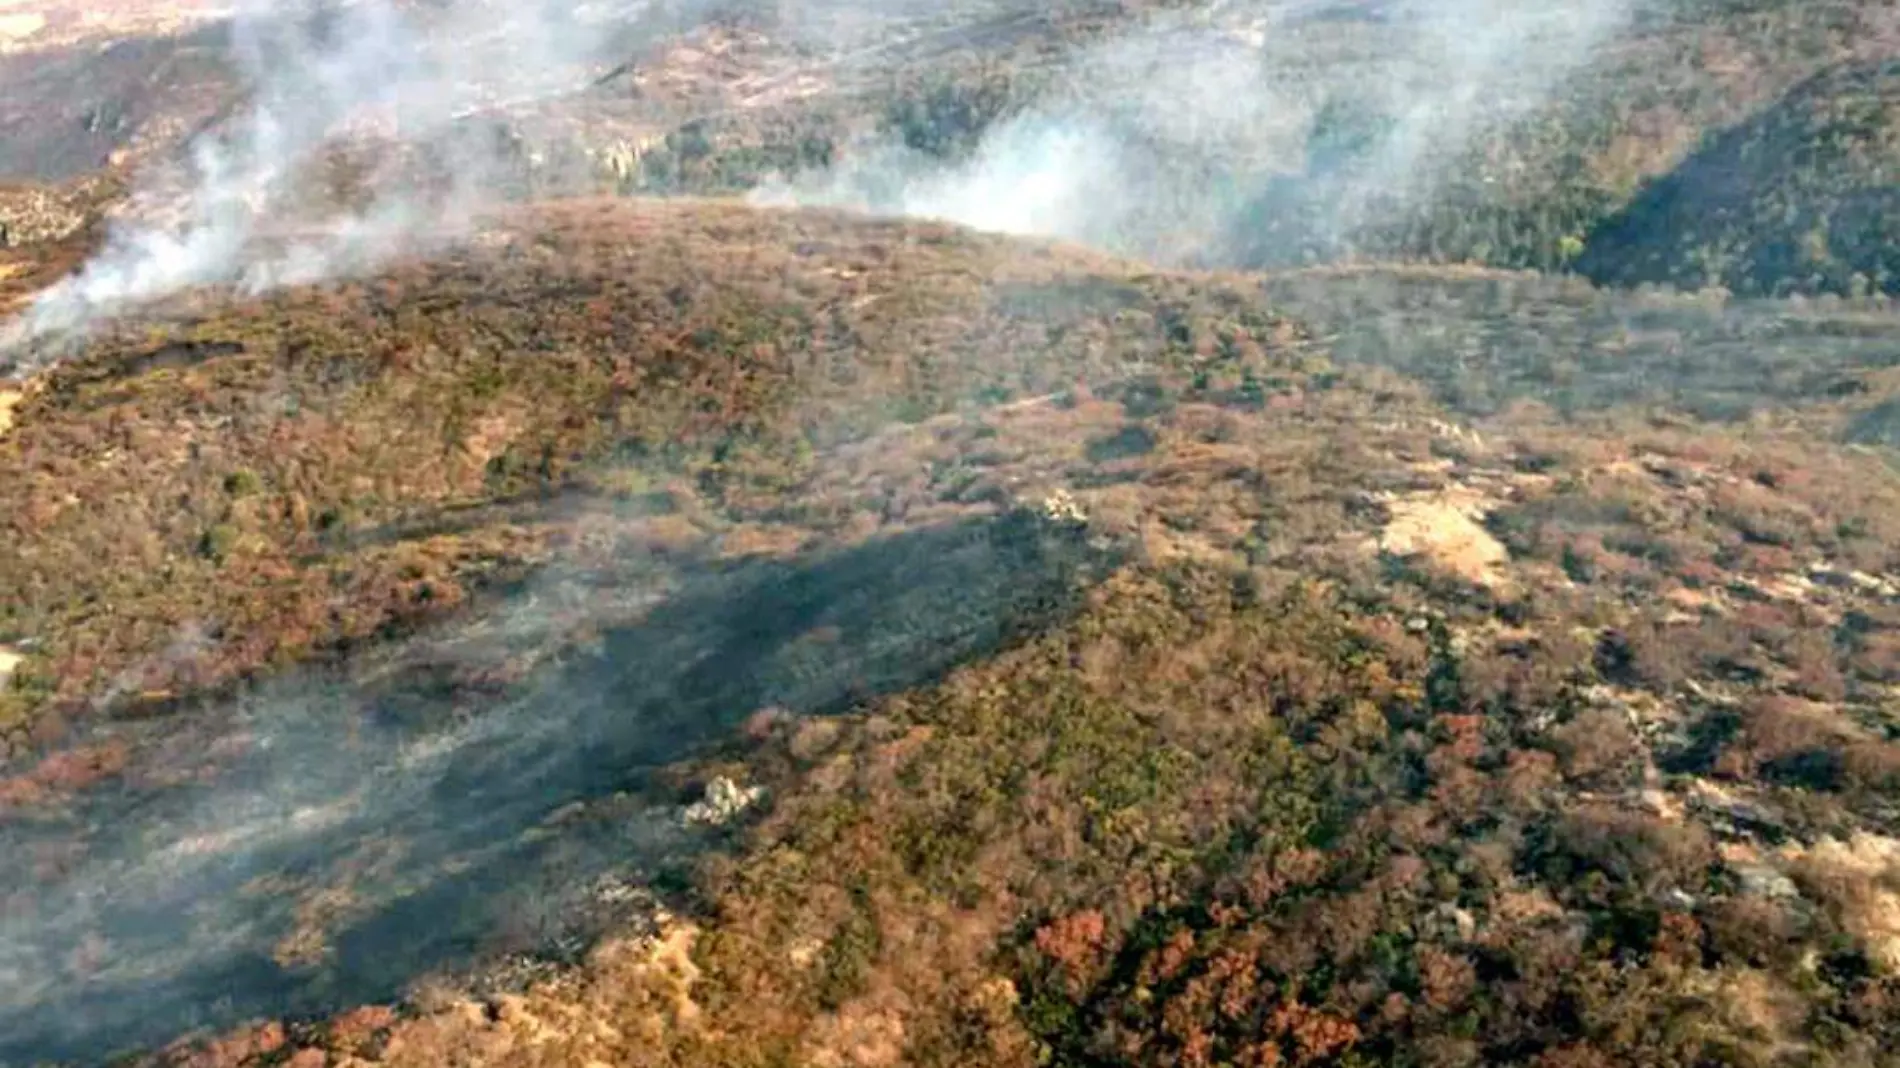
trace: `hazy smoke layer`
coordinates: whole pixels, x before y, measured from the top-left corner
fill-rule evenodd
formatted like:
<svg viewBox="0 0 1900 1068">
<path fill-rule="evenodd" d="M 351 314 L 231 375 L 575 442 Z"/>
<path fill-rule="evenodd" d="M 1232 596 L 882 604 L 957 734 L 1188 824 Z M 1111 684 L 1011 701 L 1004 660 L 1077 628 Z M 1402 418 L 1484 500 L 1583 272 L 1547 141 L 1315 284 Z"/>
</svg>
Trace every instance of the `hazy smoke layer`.
<svg viewBox="0 0 1900 1068">
<path fill-rule="evenodd" d="M 1376 5 L 1284 0 L 1275 3 L 1214 3 L 1187 15 L 1171 14 L 1069 60 L 1037 105 L 990 128 L 971 158 L 946 162 L 888 143 L 864 147 L 830 170 L 791 177 L 757 192 L 763 202 L 815 204 L 945 219 L 988 230 L 1066 238 L 1165 261 L 1191 259 L 1227 242 L 1277 181 L 1325 182 L 1325 217 L 1302 224 L 1343 234 L 1432 195 L 1452 167 L 1470 167 L 1480 138 L 1548 102 L 1632 16 L 1638 0 L 1585 0 L 1540 5 L 1508 0 L 1419 0 Z"/>
<path fill-rule="evenodd" d="M 144 724 L 93 724 L 90 745 L 127 744 L 134 755 L 124 778 L 63 803 L 0 812 L 0 1067 L 103 1059 L 111 1052 L 254 1019 L 321 1012 L 400 997 L 410 982 L 505 948 L 548 952 L 585 933 L 602 902 L 704 845 L 665 795 L 614 796 L 770 705 L 798 715 L 836 712 L 858 700 L 919 685 L 999 644 L 1065 602 L 1092 550 L 1023 516 L 938 525 L 781 560 L 669 562 L 629 552 L 605 571 L 548 571 L 521 594 L 441 632 L 359 658 L 349 672 L 302 672 L 261 684 L 252 694 Z M 585 819 L 567 807 L 578 800 L 603 806 Z M 807 639 L 814 628 L 836 635 L 818 648 Z"/>
<path fill-rule="evenodd" d="M 14 330 L 13 342 L 76 330 L 93 319 L 195 285 L 226 282 L 255 290 L 361 269 L 416 241 L 453 233 L 507 168 L 516 164 L 492 138 L 471 137 L 462 120 L 485 109 L 535 101 L 581 86 L 616 29 L 649 14 L 646 0 L 623 0 L 612 7 L 550 0 L 459 0 L 430 6 L 373 0 L 338 5 L 312 0 L 252 0 L 233 25 L 233 51 L 255 94 L 236 124 L 194 144 L 187 175 L 157 176 L 140 195 L 148 202 L 171 199 L 164 186 L 184 183 L 174 219 L 121 229 L 81 273 L 43 294 Z M 398 149 L 376 157 L 349 209 L 311 219 L 309 186 L 320 155 L 342 140 L 366 136 Z M 422 191 L 403 170 L 405 149 L 428 148 L 442 183 Z M 253 248 L 265 231 L 294 221 L 296 234 L 266 253 Z"/>
</svg>

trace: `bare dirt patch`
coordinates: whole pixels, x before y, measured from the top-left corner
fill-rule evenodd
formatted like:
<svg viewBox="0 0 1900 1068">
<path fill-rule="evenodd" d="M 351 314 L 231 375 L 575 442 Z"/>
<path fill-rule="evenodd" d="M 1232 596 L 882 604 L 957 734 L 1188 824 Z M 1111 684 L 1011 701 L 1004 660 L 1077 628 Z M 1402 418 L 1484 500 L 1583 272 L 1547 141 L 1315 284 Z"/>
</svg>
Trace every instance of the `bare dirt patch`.
<svg viewBox="0 0 1900 1068">
<path fill-rule="evenodd" d="M 1401 557 L 1418 557 L 1433 568 L 1481 586 L 1498 587 L 1507 581 L 1499 569 L 1510 560 L 1508 550 L 1477 521 L 1484 511 L 1484 497 L 1468 490 L 1457 489 L 1403 499 L 1390 505 L 1391 519 L 1379 539 L 1380 550 Z"/>
</svg>

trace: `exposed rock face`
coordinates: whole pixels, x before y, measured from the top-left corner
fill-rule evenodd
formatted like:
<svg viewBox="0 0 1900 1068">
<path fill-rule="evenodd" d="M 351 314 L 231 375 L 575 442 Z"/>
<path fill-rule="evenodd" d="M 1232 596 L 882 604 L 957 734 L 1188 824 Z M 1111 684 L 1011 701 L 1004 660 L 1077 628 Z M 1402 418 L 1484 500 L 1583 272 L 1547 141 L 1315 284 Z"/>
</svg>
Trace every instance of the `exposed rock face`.
<svg viewBox="0 0 1900 1068">
<path fill-rule="evenodd" d="M 687 807 L 682 814 L 684 822 L 717 827 L 727 825 L 743 814 L 765 794 L 762 786 L 742 787 L 722 775 L 708 784 L 704 798 Z"/>
</svg>

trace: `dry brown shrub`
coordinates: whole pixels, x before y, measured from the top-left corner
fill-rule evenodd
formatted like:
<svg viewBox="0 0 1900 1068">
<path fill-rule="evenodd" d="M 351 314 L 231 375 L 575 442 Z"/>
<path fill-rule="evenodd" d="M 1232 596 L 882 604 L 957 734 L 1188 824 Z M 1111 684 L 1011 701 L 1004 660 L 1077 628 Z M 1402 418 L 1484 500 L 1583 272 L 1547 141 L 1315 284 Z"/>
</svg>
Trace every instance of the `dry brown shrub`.
<svg viewBox="0 0 1900 1068">
<path fill-rule="evenodd" d="M 1088 909 L 1055 919 L 1037 930 L 1033 940 L 1037 949 L 1058 964 L 1071 988 L 1078 991 L 1084 988 L 1093 977 L 1107 947 L 1108 932 L 1104 914 L 1100 910 Z"/>
<path fill-rule="evenodd" d="M 1553 748 L 1561 758 L 1565 775 L 1572 780 L 1587 784 L 1602 784 L 1613 780 L 1628 769 L 1637 752 L 1638 740 L 1626 714 L 1616 709 L 1596 707 L 1581 711 L 1575 719 L 1554 729 L 1550 735 Z"/>
<path fill-rule="evenodd" d="M 1869 739 L 1847 743 L 1842 752 L 1843 767 L 1849 779 L 1863 789 L 1875 791 L 1891 791 L 1900 786 L 1900 745 L 1893 742 Z"/>
<path fill-rule="evenodd" d="M 1792 963 L 1800 944 L 1801 921 L 1786 904 L 1758 896 L 1731 896 L 1718 899 L 1702 914 L 1710 949 L 1720 960 L 1773 969 Z"/>
<path fill-rule="evenodd" d="M 1356 1024 L 1295 1002 L 1284 1002 L 1269 1017 L 1268 1027 L 1271 1032 L 1290 1038 L 1295 1046 L 1294 1063 L 1301 1065 L 1314 1064 L 1352 1047 L 1360 1039 L 1360 1030 Z"/>
<path fill-rule="evenodd" d="M 1504 766 L 1495 773 L 1496 795 L 1509 812 L 1524 814 L 1539 812 L 1557 804 L 1557 788 L 1561 781 L 1557 758 L 1550 753 L 1529 749 L 1513 749 L 1506 754 Z"/>
<path fill-rule="evenodd" d="M 1617 883 L 1653 892 L 1668 888 L 1700 887 L 1716 855 L 1709 833 L 1698 824 L 1677 824 L 1648 813 L 1633 811 L 1608 803 L 1592 803 L 1575 806 L 1562 817 L 1557 844 L 1591 869 L 1603 872 Z"/>
<path fill-rule="evenodd" d="M 1477 984 L 1476 968 L 1472 961 L 1463 955 L 1428 946 L 1420 950 L 1418 963 L 1422 997 L 1426 1005 L 1436 1012 L 1457 1012 L 1472 994 Z"/>
<path fill-rule="evenodd" d="M 1536 1068 L 1617 1068 L 1619 1062 L 1607 1052 L 1595 1046 L 1584 1043 L 1574 1043 L 1539 1053 L 1535 1062 Z"/>
<path fill-rule="evenodd" d="M 131 757 L 130 747 L 121 739 L 101 744 L 82 746 L 53 753 L 40 761 L 28 772 L 0 780 L 0 818 L 11 809 L 43 804 L 71 795 L 119 774 L 125 770 Z"/>
</svg>

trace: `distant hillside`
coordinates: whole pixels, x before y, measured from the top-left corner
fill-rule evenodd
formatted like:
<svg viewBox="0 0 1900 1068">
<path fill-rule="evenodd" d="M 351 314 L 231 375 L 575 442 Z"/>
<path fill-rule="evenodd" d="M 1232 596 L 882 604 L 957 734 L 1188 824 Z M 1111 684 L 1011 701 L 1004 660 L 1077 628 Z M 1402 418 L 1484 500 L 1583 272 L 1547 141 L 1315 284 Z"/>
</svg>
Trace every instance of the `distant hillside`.
<svg viewBox="0 0 1900 1068">
<path fill-rule="evenodd" d="M 1644 188 L 1629 204 L 1591 231 L 1575 268 L 1602 284 L 1666 283 L 1682 286 L 1718 285 L 1746 294 L 1900 292 L 1900 60 L 1833 69 L 1803 83 L 1757 115 L 1731 129 L 1714 133 L 1692 157 Z"/>
<path fill-rule="evenodd" d="M 58 182 L 163 153 L 223 113 L 240 91 L 226 27 L 214 24 L 173 37 L 135 37 L 114 41 L 92 41 L 45 51 L 0 56 L 0 180 Z"/>
<path fill-rule="evenodd" d="M 999 123 L 1024 113 L 1089 114 L 1090 99 L 1138 90 L 1143 79 L 1205 64 L 1231 79 L 1251 68 L 1289 131 L 1308 124 L 1304 140 L 1274 136 L 1242 147 L 1115 123 L 1146 208 L 1131 215 L 1128 248 L 1211 265 L 1282 268 L 1348 260 L 1454 262 L 1584 273 L 1601 282 L 1662 281 L 1693 287 L 1715 279 L 1746 292 L 1878 290 L 1891 193 L 1881 186 L 1892 149 L 1881 140 L 1891 108 L 1896 16 L 1867 0 L 1688 0 L 1649 7 L 1527 115 L 1487 116 L 1483 99 L 1468 143 L 1431 157 L 1429 196 L 1405 189 L 1419 175 L 1370 173 L 1399 98 L 1382 97 L 1408 28 L 1380 5 L 1343 6 L 1295 18 L 1259 36 L 1241 8 L 1195 13 L 1190 5 L 1077 2 L 1039 8 L 999 2 L 953 13 L 893 12 L 887 29 L 827 45 L 816 16 L 721 7 L 678 36 L 627 31 L 624 63 L 584 92 L 473 119 L 496 133 L 508 184 L 538 191 L 713 195 L 743 192 L 774 176 L 819 172 L 893 144 L 948 165 L 968 158 Z M 0 132 L 0 172 L 38 180 L 68 178 L 116 159 L 146 158 L 226 113 L 237 96 L 219 28 L 176 41 L 125 41 L 103 52 L 55 53 L 0 59 Z M 1212 212 L 1219 225 L 1182 245 L 1175 220 Z M 1158 65 L 1146 75 L 1128 56 L 1148 51 Z"/>
<path fill-rule="evenodd" d="M 1737 124 L 1756 123 L 1799 83 L 1812 103 L 1865 94 L 1856 76 L 1831 76 L 1826 72 L 1881 56 L 1900 37 L 1882 6 L 1850 0 L 1800 4 L 1768 0 L 1755 3 L 1684 3 L 1658 6 L 1606 45 L 1585 71 L 1563 81 L 1553 98 L 1527 116 L 1484 128 L 1443 169 L 1434 195 L 1412 203 L 1376 182 L 1352 209 L 1361 221 L 1342 230 L 1313 228 L 1340 215 L 1362 157 L 1376 150 L 1383 116 L 1360 105 L 1333 108 L 1316 133 L 1314 161 L 1324 166 L 1267 182 L 1224 255 L 1249 266 L 1289 267 L 1343 260 L 1460 262 L 1549 271 L 1583 269 L 1601 281 L 1624 255 L 1616 227 L 1657 195 L 1653 186 L 1690 161 L 1701 141 L 1722 138 Z M 1804 158 L 1790 150 L 1755 157 L 1748 166 L 1761 183 L 1789 182 L 1805 212 L 1826 212 L 1830 177 L 1799 176 Z M 1705 208 L 1696 194 L 1679 199 L 1677 231 Z M 1705 277 L 1680 271 L 1666 280 L 1695 287 Z"/>
<path fill-rule="evenodd" d="M 1335 360 L 1391 368 L 1430 386 L 1442 401 L 1468 417 L 1491 417 L 1522 403 L 1536 403 L 1577 418 L 1615 409 L 1650 410 L 1715 422 L 1790 421 L 1821 437 L 1867 440 L 1900 386 L 1900 320 L 1891 301 L 1875 298 L 1860 302 L 1719 299 L 1710 294 L 1640 293 L 1592 286 L 1582 279 L 1483 269 L 1366 265 L 1273 273 L 1263 281 L 1269 300 L 1325 337 Z"/>
<path fill-rule="evenodd" d="M 1784 190 L 1758 204 L 1763 219 L 1788 209 L 1804 220 L 1850 213 L 1856 226 L 1883 218 L 1881 117 L 1848 113 L 1878 107 L 1890 69 L 1879 61 L 1900 34 L 1883 5 L 1855 1 L 1664 4 L 1639 17 L 1528 115 L 1488 117 L 1483 100 L 1468 144 L 1429 158 L 1430 194 L 1415 196 L 1416 173 L 1380 174 L 1382 139 L 1393 121 L 1378 93 L 1407 29 L 1376 8 L 1350 8 L 1290 21 L 1253 45 L 1242 45 L 1247 20 L 1216 15 L 1160 33 L 1139 28 L 1150 11 L 1072 19 L 1016 17 L 888 53 L 842 72 L 821 72 L 821 88 L 796 98 L 714 110 L 647 140 L 618 183 L 627 191 L 732 193 L 772 175 L 824 169 L 886 143 L 954 164 L 976 152 L 987 132 L 1014 115 L 1091 115 L 1089 99 L 1139 93 L 1140 84 L 1098 82 L 1103 70 L 1073 64 L 1134 34 L 1126 52 L 1155 51 L 1158 74 L 1196 63 L 1258 71 L 1257 86 L 1291 112 L 1279 120 L 1311 125 L 1304 143 L 1233 146 L 1120 125 L 1134 193 L 1153 199 L 1127 252 L 1212 206 L 1224 222 L 1189 259 L 1217 265 L 1280 268 L 1350 260 L 1472 263 L 1696 285 L 1743 269 L 1689 269 L 1690 250 L 1737 225 L 1717 220 L 1724 197 L 1744 193 L 1695 177 L 1739 164 L 1755 186 Z M 1804 267 L 1800 255 L 1733 250 L 1725 255 L 1776 278 L 1738 289 L 1853 292 L 1854 265 L 1892 242 L 1854 243 L 1842 222 L 1828 268 Z M 1740 164 L 1727 156 L 1773 127 L 1775 143 Z M 1816 138 L 1865 138 L 1865 148 L 1799 149 Z M 1818 104 L 1845 109 L 1838 120 L 1788 118 Z M 1169 65 L 1165 53 L 1196 33 L 1202 40 Z M 1178 118 L 1186 125 L 1206 103 L 1181 103 Z M 1845 173 L 1830 162 L 1833 150 L 1853 156 Z"/>
</svg>

